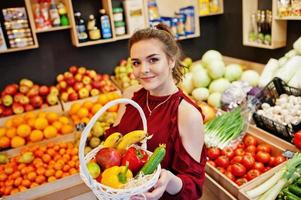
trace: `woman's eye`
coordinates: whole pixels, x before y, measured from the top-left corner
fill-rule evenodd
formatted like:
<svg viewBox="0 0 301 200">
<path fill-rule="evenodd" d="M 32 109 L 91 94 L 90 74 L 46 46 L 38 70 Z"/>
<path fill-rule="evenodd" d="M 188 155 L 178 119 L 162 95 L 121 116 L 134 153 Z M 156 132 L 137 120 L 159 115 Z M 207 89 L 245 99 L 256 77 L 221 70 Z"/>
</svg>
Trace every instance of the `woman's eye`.
<svg viewBox="0 0 301 200">
<path fill-rule="evenodd" d="M 148 61 L 151 63 L 155 63 L 160 59 L 156 58 L 152 58 Z"/>
<path fill-rule="evenodd" d="M 138 61 L 134 61 L 133 60 L 132 65 L 136 67 L 137 65 L 138 67 L 139 63 Z"/>
</svg>

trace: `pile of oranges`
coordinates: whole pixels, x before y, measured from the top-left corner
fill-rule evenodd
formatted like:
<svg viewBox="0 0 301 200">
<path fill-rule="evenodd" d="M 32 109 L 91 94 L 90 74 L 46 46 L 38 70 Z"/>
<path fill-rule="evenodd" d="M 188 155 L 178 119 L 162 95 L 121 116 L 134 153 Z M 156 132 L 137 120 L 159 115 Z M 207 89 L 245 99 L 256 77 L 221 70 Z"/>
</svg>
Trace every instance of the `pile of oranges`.
<svg viewBox="0 0 301 200">
<path fill-rule="evenodd" d="M 106 93 L 100 94 L 95 102 L 87 101 L 83 102 L 82 104 L 80 103 L 74 103 L 72 104 L 68 113 L 71 119 L 73 120 L 74 124 L 82 123 L 86 123 L 87 124 L 94 114 L 100 109 L 107 103 L 112 100 L 120 98 L 122 96 L 118 93 L 116 92 L 112 92 L 110 93 Z M 108 109 L 109 112 L 117 112 L 118 108 L 118 104 Z"/>
<path fill-rule="evenodd" d="M 16 148 L 24 145 L 28 143 L 37 142 L 42 140 L 51 138 L 55 137 L 60 134 L 64 134 L 73 133 L 74 127 L 71 120 L 67 117 L 54 112 L 38 112 L 40 113 L 33 112 L 29 112 L 23 115 L 18 115 L 5 121 L 4 126 L 0 128 L 0 149 L 12 148 Z"/>
<path fill-rule="evenodd" d="M 51 182 L 64 177 L 74 174 L 78 173 L 79 162 L 78 155 L 78 149 L 71 143 L 62 143 L 56 144 L 50 143 L 46 146 L 34 146 L 22 149 L 22 152 L 32 152 L 34 156 L 33 160 L 29 163 L 20 163 L 19 159 L 21 155 L 10 159 L 8 163 L 0 166 L 0 197 L 3 196 L 10 195 L 35 187 L 44 183 Z"/>
</svg>

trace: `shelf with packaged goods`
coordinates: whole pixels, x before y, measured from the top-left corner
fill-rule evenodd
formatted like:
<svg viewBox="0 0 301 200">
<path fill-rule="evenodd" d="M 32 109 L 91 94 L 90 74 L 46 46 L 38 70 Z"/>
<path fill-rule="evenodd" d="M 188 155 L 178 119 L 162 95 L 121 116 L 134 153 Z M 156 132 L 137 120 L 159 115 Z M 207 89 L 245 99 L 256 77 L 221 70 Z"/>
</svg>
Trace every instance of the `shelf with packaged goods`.
<svg viewBox="0 0 301 200">
<path fill-rule="evenodd" d="M 72 27 L 69 25 L 67 26 L 52 27 L 47 29 L 38 29 L 37 28 L 36 33 L 42 33 L 55 31 L 64 30 L 70 29 Z"/>
<path fill-rule="evenodd" d="M 287 25 L 286 21 L 281 21 L 277 20 L 276 21 L 274 17 L 272 17 L 271 28 L 271 44 L 269 45 L 263 44 L 256 42 L 250 42 L 249 39 L 249 33 L 251 29 L 251 16 L 258 8 L 258 0 L 253 1 L 243 0 L 243 12 L 242 10 L 243 16 L 243 45 L 246 46 L 269 49 L 275 49 L 280 48 L 286 46 Z M 275 11 L 275 5 L 273 5 L 272 10 L 272 16 Z"/>
<path fill-rule="evenodd" d="M 279 10 L 278 7 L 278 0 L 272 0 L 273 2 L 272 1 L 273 5 L 273 10 L 276 12 L 273 12 L 273 16 L 275 20 L 301 20 L 301 16 L 296 16 L 298 15 L 294 16 L 293 15 L 285 16 L 279 16 L 278 11 Z M 291 8 L 295 8 L 298 6 L 293 5 L 292 4 L 290 10 Z"/>
<path fill-rule="evenodd" d="M 217 0 L 215 1 L 219 4 L 217 6 L 213 8 L 214 10 L 213 12 L 211 7 L 210 9 L 210 4 L 209 0 L 208 2 L 203 2 L 201 0 L 197 1 L 199 2 L 199 13 L 198 11 L 199 17 L 205 17 L 209 16 L 220 15 L 224 13 L 224 1 L 222 0 Z M 202 2 L 202 4 L 206 3 L 205 4 L 204 6 L 206 7 L 206 9 L 202 9 L 201 4 Z"/>
<path fill-rule="evenodd" d="M 27 50 L 34 49 L 38 48 L 40 46 L 37 44 L 33 45 L 24 47 L 14 48 L 8 48 L 8 49 L 4 51 L 0 51 L 0 54 L 7 53 L 9 53 L 14 52 Z"/>
</svg>

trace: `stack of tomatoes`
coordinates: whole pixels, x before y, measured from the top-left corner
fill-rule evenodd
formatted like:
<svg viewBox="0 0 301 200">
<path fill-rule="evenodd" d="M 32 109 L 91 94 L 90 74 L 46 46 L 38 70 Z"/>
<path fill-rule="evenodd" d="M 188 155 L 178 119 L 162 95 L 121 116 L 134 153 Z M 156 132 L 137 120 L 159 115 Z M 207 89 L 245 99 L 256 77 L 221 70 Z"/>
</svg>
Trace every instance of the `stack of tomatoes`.
<svg viewBox="0 0 301 200">
<path fill-rule="evenodd" d="M 229 148 L 220 149 L 213 147 L 207 149 L 208 160 L 207 163 L 212 166 L 217 168 L 221 173 L 225 174 L 228 178 L 234 182 L 239 186 L 255 178 L 261 174 L 278 165 L 287 159 L 281 155 L 276 156 L 272 156 L 272 148 L 269 144 L 261 143 L 259 144 L 255 137 L 250 135 L 246 135 L 243 140 L 235 149 Z"/>
</svg>

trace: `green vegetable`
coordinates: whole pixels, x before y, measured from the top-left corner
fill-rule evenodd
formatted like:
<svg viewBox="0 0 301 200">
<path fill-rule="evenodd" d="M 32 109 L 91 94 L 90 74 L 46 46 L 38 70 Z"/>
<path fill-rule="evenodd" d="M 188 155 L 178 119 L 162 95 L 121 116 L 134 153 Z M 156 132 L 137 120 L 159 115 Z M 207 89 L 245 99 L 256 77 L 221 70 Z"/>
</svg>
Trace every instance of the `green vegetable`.
<svg viewBox="0 0 301 200">
<path fill-rule="evenodd" d="M 206 101 L 208 99 L 209 95 L 209 90 L 206 88 L 197 88 L 193 90 L 192 93 L 193 98 L 197 100 L 198 101 Z"/>
<path fill-rule="evenodd" d="M 301 186 L 301 178 L 299 178 L 296 183 L 297 183 L 298 186 Z"/>
<path fill-rule="evenodd" d="M 301 58 L 301 56 L 295 56 L 291 58 L 281 67 L 281 68 L 276 71 L 275 76 L 279 77 L 280 78 L 286 82 L 290 81 L 290 80 L 296 73 L 300 68 Z"/>
<path fill-rule="evenodd" d="M 212 82 L 209 87 L 209 92 L 212 93 L 216 92 L 221 93 L 222 93 L 227 89 L 230 87 L 231 83 L 227 79 L 223 78 L 218 78 L 220 79 L 217 79 L 213 81 Z"/>
<path fill-rule="evenodd" d="M 192 72 L 193 76 L 192 74 L 192 80 L 193 86 L 198 88 L 199 87 L 207 87 L 209 84 L 211 80 L 211 78 L 210 78 L 206 69 L 197 69 L 196 71 Z"/>
<path fill-rule="evenodd" d="M 300 188 L 296 185 L 292 184 L 294 185 L 289 185 L 288 188 L 289 191 L 294 194 L 298 196 L 299 197 L 301 197 L 301 188 Z"/>
<path fill-rule="evenodd" d="M 224 62 L 221 60 L 211 60 L 206 66 L 208 73 L 212 79 L 215 79 L 222 78 L 225 73 L 226 70 Z"/>
<path fill-rule="evenodd" d="M 155 171 L 157 167 L 163 159 L 165 156 L 166 152 L 165 145 L 159 145 L 159 147 L 157 147 L 146 163 L 142 168 L 138 174 L 141 172 L 145 175 L 151 174 Z"/>
<path fill-rule="evenodd" d="M 246 123 L 241 114 L 241 108 L 237 107 L 233 111 L 224 113 L 205 124 L 205 143 L 208 147 L 213 146 L 218 147 L 222 149 L 229 145 L 230 142 L 240 136 L 244 128 L 245 124 Z"/>
<path fill-rule="evenodd" d="M 301 37 L 300 37 L 294 42 L 293 46 L 294 50 L 296 50 L 299 55 L 301 55 Z"/>
<path fill-rule="evenodd" d="M 211 94 L 210 94 L 208 98 L 208 104 L 216 108 L 220 108 L 221 106 L 221 93 L 215 92 Z"/>
<path fill-rule="evenodd" d="M 208 50 L 208 51 L 204 53 L 202 57 L 202 62 L 204 63 L 205 67 L 210 61 L 215 60 L 222 60 L 222 56 L 218 51 L 214 50 Z"/>
<path fill-rule="evenodd" d="M 263 73 L 262 71 L 259 81 L 259 84 L 257 84 L 261 87 L 264 87 L 272 80 L 274 76 L 273 76 L 275 72 L 279 67 L 279 63 L 278 60 L 271 58 L 268 62 L 263 69 Z"/>
<path fill-rule="evenodd" d="M 225 75 L 224 75 L 226 79 L 232 82 L 233 81 L 237 80 L 241 77 L 242 73 L 242 67 L 238 64 L 230 64 L 226 66 L 226 70 Z"/>
<path fill-rule="evenodd" d="M 189 72 L 185 74 L 182 81 L 179 83 L 179 87 L 183 90 L 188 94 L 190 94 L 194 88 L 193 86 L 192 79 L 192 74 L 193 73 Z"/>
<path fill-rule="evenodd" d="M 258 85 L 259 81 L 259 75 L 256 71 L 252 70 L 247 70 L 243 72 L 241 76 L 241 80 L 246 82 L 250 85 L 254 87 Z"/>
<path fill-rule="evenodd" d="M 292 200 L 301 200 L 301 198 L 299 198 L 299 197 L 292 193 L 286 188 L 283 192 L 284 192 L 285 198 L 285 199 Z"/>
</svg>

